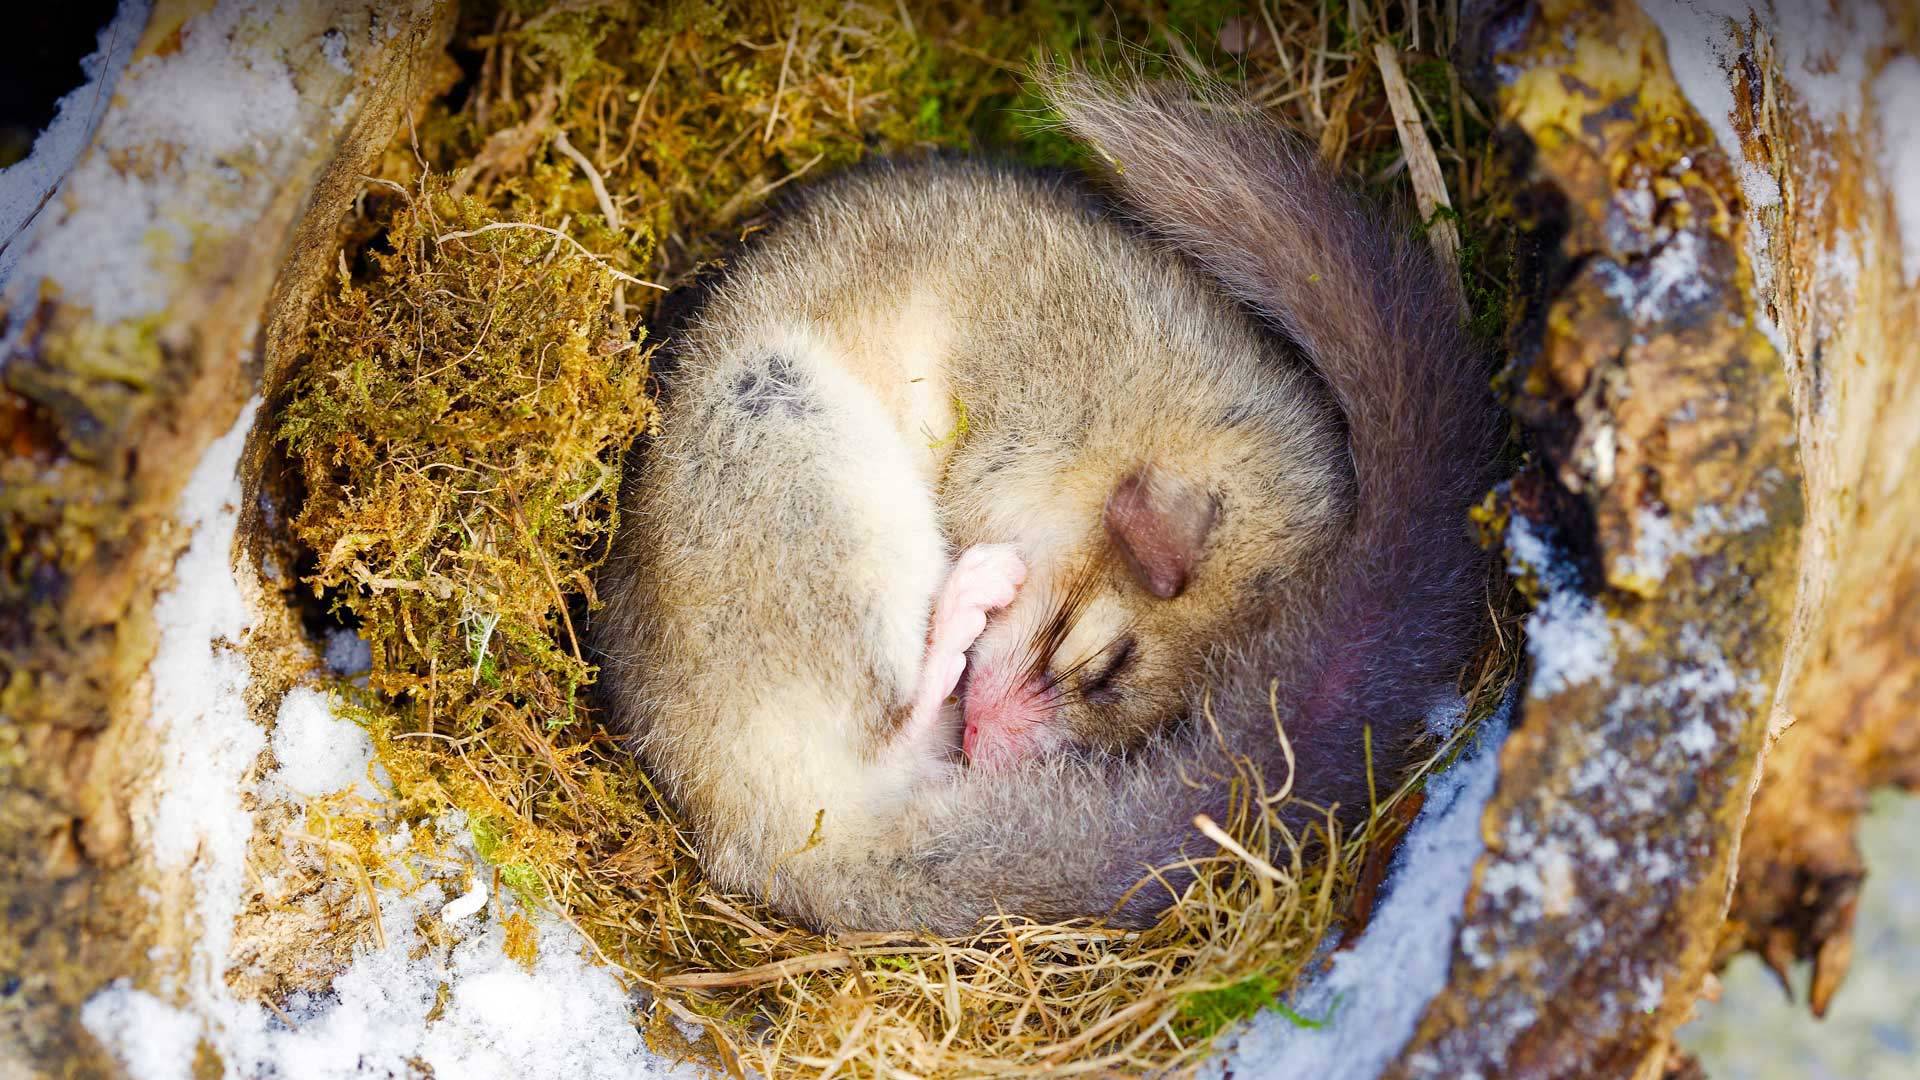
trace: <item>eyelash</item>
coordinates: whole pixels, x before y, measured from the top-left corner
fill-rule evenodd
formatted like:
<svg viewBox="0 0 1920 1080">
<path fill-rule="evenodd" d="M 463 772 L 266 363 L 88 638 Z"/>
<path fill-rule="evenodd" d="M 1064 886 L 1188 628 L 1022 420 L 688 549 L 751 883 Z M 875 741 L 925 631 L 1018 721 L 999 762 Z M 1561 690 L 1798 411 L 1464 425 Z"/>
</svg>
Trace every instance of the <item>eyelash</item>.
<svg viewBox="0 0 1920 1080">
<path fill-rule="evenodd" d="M 1082 696 L 1091 702 L 1098 703 L 1096 697 L 1112 694 L 1111 683 L 1135 659 L 1136 641 L 1130 637 L 1118 645 L 1114 651 L 1113 658 L 1099 674 L 1086 680 L 1081 687 Z"/>
</svg>

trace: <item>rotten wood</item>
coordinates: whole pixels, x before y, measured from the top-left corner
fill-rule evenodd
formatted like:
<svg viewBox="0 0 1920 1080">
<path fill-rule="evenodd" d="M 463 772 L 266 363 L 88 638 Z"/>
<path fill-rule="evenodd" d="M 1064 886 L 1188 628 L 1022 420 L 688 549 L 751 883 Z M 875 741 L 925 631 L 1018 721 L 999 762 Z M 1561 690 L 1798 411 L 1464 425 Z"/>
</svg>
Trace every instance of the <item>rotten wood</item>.
<svg viewBox="0 0 1920 1080">
<path fill-rule="evenodd" d="M 11 313 L 19 330 L 0 359 L 0 848 L 0 1057 L 12 1069 L 93 1076 L 105 1067 L 78 1022 L 78 1004 L 108 980 L 128 976 L 140 985 L 171 986 L 178 975 L 163 969 L 196 930 L 183 921 L 192 882 L 156 875 L 130 843 L 129 797 L 149 775 L 146 671 L 156 646 L 152 608 L 187 537 L 172 523 L 176 499 L 209 442 L 226 430 L 298 333 L 298 321 L 331 265 L 335 233 L 370 163 L 386 149 L 452 27 L 448 0 L 295 5 L 269 18 L 247 6 L 200 0 L 157 3 L 94 142 L 26 235 L 22 268 L 60 262 L 39 257 L 78 245 L 118 242 L 152 302 L 146 313 L 106 315 L 50 278 Z M 229 56 L 287 90 L 286 120 L 205 168 L 166 126 L 124 121 L 165 88 L 196 34 L 216 36 Z M 185 227 L 192 240 L 182 258 L 151 242 L 154 230 Z M 122 227 L 117 241 L 102 238 L 103 219 Z"/>
<path fill-rule="evenodd" d="M 1815 959 L 1814 1007 L 1823 1007 L 1841 981 L 1861 866 L 1852 831 L 1869 785 L 1920 782 L 1920 368 L 1900 346 L 1920 339 L 1920 299 L 1901 281 L 1894 247 L 1859 250 L 1857 286 L 1843 292 L 1825 267 L 1837 235 L 1894 236 L 1892 211 L 1863 132 L 1825 125 L 1798 101 L 1757 22 L 1744 32 L 1734 99 L 1744 162 L 1733 160 L 1675 81 L 1660 32 L 1631 2 L 1485 4 L 1464 58 L 1500 122 L 1522 237 L 1510 396 L 1536 456 L 1502 495 L 1511 518 L 1562 549 L 1572 589 L 1606 625 L 1605 670 L 1574 678 L 1535 679 L 1516 716 L 1449 979 L 1389 1076 L 1686 1076 L 1698 1068 L 1669 1047 L 1713 963 L 1746 946 L 1779 967 Z M 162 270 L 164 321 L 113 325 L 51 290 L 34 301 L 0 388 L 0 902 L 0 1059 L 51 1072 L 98 1069 L 74 1008 L 110 977 L 154 978 L 153 948 L 190 934 L 181 903 L 153 904 L 125 814 L 126 793 L 140 784 L 153 599 L 185 539 L 172 527 L 173 504 L 191 467 L 260 385 L 271 397 L 337 247 L 336 229 L 370 162 L 389 146 L 405 109 L 428 85 L 452 16 L 446 0 L 310 6 L 259 30 L 300 85 L 300 123 L 233 164 L 245 180 L 215 215 L 182 183 L 166 212 L 204 218 L 190 262 Z M 214 0 L 161 2 L 135 56 L 163 60 Z M 1774 176 L 1782 199 L 1757 219 L 1742 187 L 1754 162 Z M 165 180 L 165 147 L 114 160 L 147 183 Z M 839 966 L 844 954 L 828 953 L 755 969 L 772 981 L 802 965 Z M 325 62 L 322 36 L 349 33 L 346 71 Z M 69 184 L 54 218 L 109 194 Z M 1894 35 L 1913 50 L 1920 17 L 1904 17 Z M 140 93 L 139 68 L 117 92 Z M 63 242 L 46 227 L 30 243 Z"/>
<path fill-rule="evenodd" d="M 1507 384 L 1538 459 L 1506 493 L 1517 527 L 1562 549 L 1561 612 L 1577 611 L 1587 666 L 1563 672 L 1541 655 L 1501 760 L 1501 782 L 1482 823 L 1487 849 L 1476 869 L 1446 987 L 1432 1003 L 1388 1077 L 1660 1075 L 1670 1034 L 1684 1018 L 1711 963 L 1785 648 L 1803 509 L 1787 371 L 1755 320 L 1737 171 L 1672 77 L 1658 28 L 1631 3 L 1599 5 L 1556 0 L 1491 14 L 1473 36 L 1483 51 L 1472 66 L 1515 154 L 1516 208 L 1527 230 L 1518 276 L 1535 291 L 1524 297 Z"/>
<path fill-rule="evenodd" d="M 1775 54 L 1764 17 L 1719 27 L 1738 43 L 1730 66 L 1738 147 L 1729 147 L 1677 85 L 1670 49 L 1719 60 L 1715 42 L 1667 39 L 1634 4 L 1541 3 L 1481 7 L 1465 61 L 1500 120 L 1525 237 L 1516 278 L 1527 283 L 1507 386 L 1536 458 L 1505 492 L 1504 506 L 1530 535 L 1552 537 L 1609 638 L 1604 671 L 1534 678 L 1508 746 L 1449 979 L 1388 1076 L 1697 1076 L 1700 1067 L 1670 1045 L 1715 965 L 1745 946 L 1779 969 L 1813 959 L 1812 1007 L 1821 1011 L 1841 983 L 1862 867 L 1853 831 L 1872 785 L 1920 781 L 1920 371 L 1909 344 L 1920 334 L 1920 301 L 1902 279 L 1893 208 L 1874 158 L 1873 101 L 1843 120 L 1810 109 Z M 1920 45 L 1920 15 L 1893 13 L 1865 68 Z"/>
<path fill-rule="evenodd" d="M 1751 169 L 1779 187 L 1779 201 L 1755 210 L 1764 231 L 1769 274 L 1757 275 L 1756 295 L 1786 343 L 1809 511 L 1800 560 L 1801 583 L 1776 730 L 1743 840 L 1739 875 L 1721 954 L 1751 948 L 1783 978 L 1794 962 L 1812 961 L 1809 1008 L 1822 1015 L 1847 973 L 1857 893 L 1867 871 L 1854 838 L 1870 789 L 1891 784 L 1920 789 L 1920 367 L 1912 347 L 1920 337 L 1920 293 L 1903 278 L 1898 224 L 1878 164 L 1872 118 L 1881 109 L 1913 108 L 1912 103 L 1873 100 L 1852 124 L 1826 117 L 1782 71 L 1769 28 L 1756 22 L 1737 27 L 1733 122 Z M 1920 10 L 1889 10 L 1889 31 L 1864 46 L 1869 73 L 1895 52 L 1920 53 Z"/>
</svg>

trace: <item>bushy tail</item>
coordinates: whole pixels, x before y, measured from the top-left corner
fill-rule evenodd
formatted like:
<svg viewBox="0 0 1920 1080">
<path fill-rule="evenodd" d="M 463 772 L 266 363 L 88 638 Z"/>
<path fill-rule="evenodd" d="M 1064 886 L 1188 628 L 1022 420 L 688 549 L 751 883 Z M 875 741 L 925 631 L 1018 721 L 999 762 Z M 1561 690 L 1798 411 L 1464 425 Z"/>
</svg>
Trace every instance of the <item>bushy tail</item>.
<svg viewBox="0 0 1920 1080">
<path fill-rule="evenodd" d="M 1495 411 L 1483 359 L 1462 327 L 1453 283 L 1424 244 L 1344 187 L 1297 138 L 1239 103 L 1201 101 L 1179 89 L 1134 85 L 1109 86 L 1076 72 L 1049 77 L 1048 91 L 1070 130 L 1110 160 L 1117 188 L 1147 226 L 1190 256 L 1242 302 L 1298 344 L 1329 385 L 1349 420 L 1362 509 L 1372 513 L 1451 514 L 1481 486 L 1495 442 Z"/>
<path fill-rule="evenodd" d="M 1268 683 L 1279 679 L 1289 731 L 1302 753 L 1298 789 L 1357 811 L 1366 807 L 1362 727 L 1373 728 L 1375 778 L 1390 787 L 1409 737 L 1438 693 L 1457 678 L 1478 638 L 1488 562 L 1470 537 L 1467 513 L 1490 483 L 1499 441 L 1499 413 L 1490 391 L 1486 359 L 1463 328 L 1454 281 L 1417 235 L 1343 186 L 1297 138 L 1236 101 L 1198 99 L 1185 90 L 1131 84 L 1107 85 L 1076 71 L 1049 75 L 1047 90 L 1070 130 L 1110 159 L 1119 192 L 1146 226 L 1189 256 L 1245 305 L 1294 342 L 1324 379 L 1346 416 L 1357 487 L 1356 516 L 1345 553 L 1330 570 L 1308 625 L 1266 625 L 1251 634 L 1243 651 L 1218 673 L 1228 704 L 1258 716 L 1230 718 L 1240 728 L 1268 716 Z"/>
</svg>

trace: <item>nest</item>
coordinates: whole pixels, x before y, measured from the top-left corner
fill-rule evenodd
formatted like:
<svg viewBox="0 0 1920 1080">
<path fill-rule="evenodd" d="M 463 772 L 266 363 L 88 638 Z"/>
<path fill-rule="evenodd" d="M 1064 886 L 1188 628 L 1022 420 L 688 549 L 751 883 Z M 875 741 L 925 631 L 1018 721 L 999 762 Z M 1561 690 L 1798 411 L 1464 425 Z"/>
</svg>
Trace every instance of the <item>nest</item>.
<svg viewBox="0 0 1920 1080">
<path fill-rule="evenodd" d="M 1006 919 L 965 940 L 815 934 L 705 882 L 670 809 L 590 711 L 593 670 L 579 643 L 595 601 L 590 576 L 614 533 L 624 452 L 652 421 L 647 320 L 662 291 L 723 254 L 777 190 L 878 153 L 925 147 L 985 149 L 1051 165 L 1080 162 L 1021 75 L 1035 59 L 1095 55 L 1128 41 L 1126 63 L 1159 75 L 1227 81 L 1317 139 L 1325 155 L 1377 185 L 1441 187 L 1429 226 L 1452 234 L 1477 326 L 1503 324 L 1501 268 L 1491 257 L 1489 127 L 1443 60 L 1452 32 L 1445 12 L 1416 3 L 1331 15 L 1321 3 L 1150 5 L 1092 0 L 1039 5 L 640 6 L 568 2 L 541 11 L 479 5 L 461 18 L 445 93 L 423 109 L 368 186 L 309 331 L 302 365 L 276 398 L 293 539 L 309 553 L 304 579 L 335 619 L 357 628 L 374 652 L 368 687 L 347 689 L 407 816 L 464 811 L 476 845 L 519 901 L 559 912 L 652 999 L 656 1045 L 725 1067 L 930 1076 L 1162 1068 L 1196 1061 L 1217 1031 L 1279 1001 L 1340 932 L 1358 929 L 1427 770 L 1445 762 L 1459 741 L 1438 744 L 1415 776 L 1383 778 L 1370 821 L 1355 833 L 1327 824 L 1296 837 L 1272 816 L 1265 777 L 1242 775 L 1233 819 L 1209 826 L 1221 848 L 1159 924 L 1142 933 Z M 351 851 L 355 880 L 401 879 L 358 806 L 324 804 L 308 823 Z M 1514 671 L 1514 635 L 1491 613 L 1490 647 L 1463 681 L 1473 717 L 1488 712 Z M 1390 90 L 1419 111 L 1435 149 L 1423 155 L 1396 132 Z M 525 918 L 510 922 L 509 948 L 528 961 L 540 946 Z"/>
</svg>

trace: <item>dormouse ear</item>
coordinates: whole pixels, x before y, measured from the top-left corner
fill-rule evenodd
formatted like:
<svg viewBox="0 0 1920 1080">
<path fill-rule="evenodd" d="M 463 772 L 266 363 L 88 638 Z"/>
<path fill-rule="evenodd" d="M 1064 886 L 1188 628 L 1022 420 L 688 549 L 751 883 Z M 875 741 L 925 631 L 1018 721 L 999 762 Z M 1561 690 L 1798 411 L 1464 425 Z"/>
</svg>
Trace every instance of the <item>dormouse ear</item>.
<svg viewBox="0 0 1920 1080">
<path fill-rule="evenodd" d="M 1147 465 L 1127 475 L 1114 489 L 1106 502 L 1104 520 L 1107 533 L 1138 582 L 1152 594 L 1166 600 L 1182 593 L 1218 518 L 1218 504 L 1209 493 L 1186 481 Z"/>
</svg>

